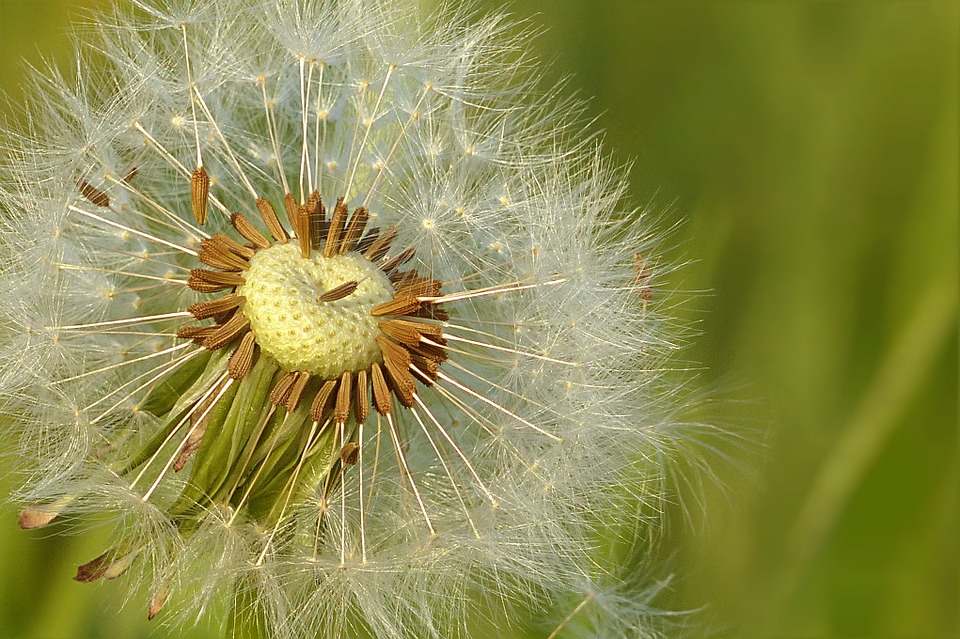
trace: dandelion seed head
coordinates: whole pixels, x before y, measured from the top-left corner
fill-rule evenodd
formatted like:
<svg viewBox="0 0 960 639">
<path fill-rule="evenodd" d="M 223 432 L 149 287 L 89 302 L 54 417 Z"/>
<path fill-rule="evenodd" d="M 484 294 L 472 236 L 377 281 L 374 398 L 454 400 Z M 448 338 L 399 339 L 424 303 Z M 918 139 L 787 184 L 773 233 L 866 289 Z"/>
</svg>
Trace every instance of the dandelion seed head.
<svg viewBox="0 0 960 639">
<path fill-rule="evenodd" d="M 626 172 L 608 165 L 596 140 L 579 123 L 581 105 L 538 87 L 523 32 L 503 18 L 447 9 L 426 17 L 403 3 L 372 0 L 137 0 L 98 20 L 95 60 L 81 53 L 75 77 L 40 71 L 28 129 L 8 137 L 0 166 L 0 278 L 13 303 L 4 305 L 0 391 L 21 437 L 23 525 L 28 528 L 95 515 L 117 523 L 112 547 L 77 571 L 82 582 L 129 573 L 148 588 L 150 618 L 176 610 L 191 618 L 222 607 L 277 637 L 338 636 L 357 627 L 381 637 L 440 637 L 459 627 L 476 594 L 547 612 L 550 599 L 594 577 L 597 519 L 614 518 L 625 501 L 656 503 L 662 465 L 652 430 L 672 417 L 660 381 L 672 344 L 655 295 L 655 237 L 623 205 Z"/>
</svg>

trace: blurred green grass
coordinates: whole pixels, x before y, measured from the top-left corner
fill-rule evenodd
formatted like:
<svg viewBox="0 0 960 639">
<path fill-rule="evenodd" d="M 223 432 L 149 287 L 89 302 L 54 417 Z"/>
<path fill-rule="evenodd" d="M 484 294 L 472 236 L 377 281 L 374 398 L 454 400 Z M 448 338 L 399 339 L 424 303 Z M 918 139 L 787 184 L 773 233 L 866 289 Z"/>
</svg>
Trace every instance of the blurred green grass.
<svg viewBox="0 0 960 639">
<path fill-rule="evenodd" d="M 588 97 L 615 157 L 633 163 L 631 201 L 661 211 L 664 227 L 679 221 L 670 259 L 691 262 L 660 288 L 698 291 L 678 311 L 703 332 L 684 356 L 707 367 L 700 380 L 720 398 L 702 410 L 712 422 L 763 440 L 765 461 L 749 472 L 723 470 L 727 490 L 711 492 L 702 526 L 686 527 L 676 511 L 664 545 L 677 560 L 679 576 L 665 602 L 685 609 L 709 604 L 704 614 L 721 637 L 954 637 L 958 627 L 958 331 L 958 106 L 958 3 L 942 1 L 574 0 L 514 0 L 507 9 L 546 31 L 534 45 L 542 57 L 556 61 L 544 82 L 572 75 L 571 88 Z M 140 599 L 114 613 L 125 594 L 124 584 L 82 585 L 70 581 L 74 567 L 102 550 L 92 536 L 66 540 L 17 530 L 15 509 L 3 504 L 0 514 L 0 636 L 32 639 L 165 636 L 145 621 Z M 87 0 L 0 0 L 0 86 L 12 99 L 12 113 L 22 97 L 19 59 L 40 60 L 39 52 L 71 63 L 64 28 L 80 10 L 107 3 Z M 500 1 L 484 0 L 482 7 L 504 7 Z"/>
</svg>

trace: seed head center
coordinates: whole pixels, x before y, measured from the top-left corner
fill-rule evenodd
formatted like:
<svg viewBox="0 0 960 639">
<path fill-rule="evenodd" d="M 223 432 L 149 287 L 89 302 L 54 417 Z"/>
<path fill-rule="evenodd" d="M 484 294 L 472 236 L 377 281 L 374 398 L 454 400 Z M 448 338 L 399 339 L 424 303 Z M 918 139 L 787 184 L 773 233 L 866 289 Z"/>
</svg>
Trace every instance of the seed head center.
<svg viewBox="0 0 960 639">
<path fill-rule="evenodd" d="M 371 315 L 372 308 L 393 298 L 394 290 L 387 276 L 375 265 L 357 253 L 327 257 L 316 251 L 310 258 L 302 258 L 299 247 L 291 243 L 274 245 L 258 252 L 250 260 L 250 267 L 244 274 L 245 281 L 236 292 L 246 298 L 242 311 L 249 319 L 251 328 L 261 349 L 288 371 L 304 371 L 325 379 L 337 378 L 344 372 L 366 370 L 374 363 L 383 361 L 376 339 L 379 332 L 379 320 Z M 323 294 L 349 282 L 358 282 L 356 290 L 342 298 L 331 301 L 318 301 Z"/>
</svg>

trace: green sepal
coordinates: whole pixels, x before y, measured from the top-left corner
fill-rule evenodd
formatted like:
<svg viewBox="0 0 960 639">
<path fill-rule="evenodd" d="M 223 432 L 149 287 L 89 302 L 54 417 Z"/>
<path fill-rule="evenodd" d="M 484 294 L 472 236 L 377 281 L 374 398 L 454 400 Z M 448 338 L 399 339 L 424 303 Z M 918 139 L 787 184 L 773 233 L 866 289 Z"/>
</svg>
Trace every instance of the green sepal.
<svg viewBox="0 0 960 639">
<path fill-rule="evenodd" d="M 200 353 L 176 368 L 174 373 L 164 377 L 143 402 L 142 409 L 159 417 L 168 414 L 179 399 L 189 394 L 192 385 L 206 373 L 212 355 L 214 355 L 213 359 L 218 360 L 217 354 L 205 349 Z"/>
<path fill-rule="evenodd" d="M 259 456 L 262 460 L 258 470 L 257 488 L 251 496 L 249 507 L 251 515 L 259 520 L 272 524 L 276 523 L 271 515 L 278 504 L 281 508 L 289 491 L 292 490 L 295 497 L 298 493 L 297 488 L 304 485 L 304 480 L 307 476 L 302 468 L 293 487 L 288 487 L 289 481 L 304 451 L 312 425 L 309 413 L 309 402 L 301 402 L 300 406 L 280 423 L 267 442 Z M 327 431 L 316 436 L 314 446 L 327 447 L 329 437 Z"/>
<path fill-rule="evenodd" d="M 148 397 L 144 405 L 164 420 L 150 438 L 133 454 L 124 461 L 113 466 L 113 470 L 118 476 L 123 476 L 139 467 L 157 452 L 194 404 L 209 388 L 210 384 L 223 374 L 225 368 L 223 363 L 226 353 L 220 352 L 209 354 L 205 352 L 197 356 L 195 365 L 189 368 L 177 371 L 165 385 L 158 386 Z M 174 388 L 178 394 L 174 395 Z"/>
<path fill-rule="evenodd" d="M 168 510 L 168 514 L 173 518 L 177 518 L 196 508 L 203 507 L 210 502 L 204 498 L 210 493 L 206 490 L 203 480 L 203 471 L 209 468 L 210 464 L 204 462 L 201 453 L 208 442 L 216 441 L 217 425 L 223 423 L 232 406 L 233 401 L 238 391 L 237 384 L 232 384 L 209 413 L 206 427 L 200 447 L 195 455 L 190 477 L 178 498 Z"/>
<path fill-rule="evenodd" d="M 229 475 L 238 465 L 240 450 L 269 407 L 269 394 L 278 368 L 271 358 L 261 356 L 246 376 L 231 389 L 229 401 L 220 401 L 217 408 L 210 416 L 200 447 L 195 454 L 189 480 L 181 495 L 170 509 L 169 514 L 174 517 L 183 517 L 218 500 L 223 486 Z"/>
<path fill-rule="evenodd" d="M 251 466 L 246 460 L 253 455 L 253 451 L 273 421 L 277 419 L 276 410 L 271 417 L 272 406 L 269 400 L 269 393 L 276 382 L 282 375 L 276 362 L 270 358 L 262 356 L 246 379 L 254 378 L 238 397 L 233 410 L 228 417 L 227 428 L 230 434 L 229 440 L 224 440 L 221 445 L 228 450 L 227 456 L 229 463 L 220 467 L 216 483 L 211 482 L 211 497 L 216 503 L 238 502 L 240 498 L 236 489 L 241 483 L 242 476 L 250 472 Z"/>
</svg>

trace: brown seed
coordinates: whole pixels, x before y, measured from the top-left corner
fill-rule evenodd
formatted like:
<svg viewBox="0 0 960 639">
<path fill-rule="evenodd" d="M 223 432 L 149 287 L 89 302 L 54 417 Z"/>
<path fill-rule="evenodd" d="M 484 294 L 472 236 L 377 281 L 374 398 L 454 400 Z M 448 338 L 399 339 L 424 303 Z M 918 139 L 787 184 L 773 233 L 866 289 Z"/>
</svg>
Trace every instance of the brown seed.
<svg viewBox="0 0 960 639">
<path fill-rule="evenodd" d="M 389 301 L 377 305 L 371 309 L 371 315 L 376 317 L 390 315 L 408 315 L 418 310 L 422 304 L 416 297 L 408 296 L 396 297 Z"/>
<path fill-rule="evenodd" d="M 393 391 L 402 405 L 408 407 L 412 407 L 415 402 L 414 398 L 416 390 L 415 379 L 409 370 L 396 367 L 388 364 L 386 367 Z"/>
<path fill-rule="evenodd" d="M 313 421 L 320 422 L 328 410 L 331 398 L 337 385 L 337 380 L 326 380 L 315 397 L 311 406 L 311 417 Z"/>
<path fill-rule="evenodd" d="M 230 271 L 214 271 L 203 269 L 193 269 L 188 282 L 188 286 L 195 291 L 206 293 L 216 292 L 230 288 L 234 288 L 241 285 L 245 282 L 244 278 L 239 273 Z"/>
<path fill-rule="evenodd" d="M 256 199 L 256 206 L 268 230 L 275 239 L 281 243 L 287 243 L 289 237 L 281 223 L 271 203 L 267 200 L 263 198 Z"/>
<path fill-rule="evenodd" d="M 168 594 L 168 585 L 164 584 L 154 595 L 148 605 L 148 620 L 151 621 L 159 614 L 166 601 Z"/>
<path fill-rule="evenodd" d="M 380 330 L 394 339 L 406 345 L 415 345 L 420 343 L 422 336 L 428 337 L 434 340 L 442 340 L 442 327 L 438 325 L 413 320 L 399 319 L 392 319 L 381 322 L 379 326 Z"/>
<path fill-rule="evenodd" d="M 241 271 L 249 268 L 249 263 L 239 258 L 220 248 L 208 245 L 205 247 L 203 243 L 209 240 L 202 240 L 198 258 L 202 263 L 213 268 L 228 271 Z"/>
<path fill-rule="evenodd" d="M 391 360 L 397 362 L 400 366 L 404 367 L 409 364 L 409 351 L 403 346 L 393 341 L 382 335 L 379 335 L 375 338 L 383 356 L 385 365 Z"/>
<path fill-rule="evenodd" d="M 76 574 L 73 579 L 81 583 L 90 583 L 98 580 L 104 576 L 112 561 L 115 553 L 115 549 L 111 549 L 92 560 L 78 567 Z"/>
<path fill-rule="evenodd" d="M 339 300 L 352 295 L 356 290 L 358 286 L 358 281 L 349 281 L 334 288 L 327 291 L 317 298 L 320 303 L 331 302 Z"/>
<path fill-rule="evenodd" d="M 401 284 L 396 286 L 396 296 L 425 297 L 436 297 L 440 295 L 442 283 L 438 280 L 431 278 L 415 277 L 413 278 L 408 278 Z"/>
<path fill-rule="evenodd" d="M 235 213 L 231 215 L 231 223 L 236 230 L 246 239 L 260 249 L 264 249 L 270 246 L 269 240 L 257 230 L 253 224 L 247 217 L 240 213 Z"/>
<path fill-rule="evenodd" d="M 270 403 L 278 406 L 283 403 L 293 386 L 293 382 L 297 380 L 297 374 L 291 371 L 284 374 L 270 390 Z"/>
<path fill-rule="evenodd" d="M 317 218 L 322 219 L 325 215 L 325 211 L 319 191 L 315 190 L 310 193 L 304 206 L 307 214 L 316 224 Z M 315 229 L 311 229 L 312 233 Z"/>
<path fill-rule="evenodd" d="M 299 374 L 292 371 L 286 373 L 276 382 L 269 395 L 270 402 L 275 405 L 283 404 L 290 392 Z"/>
<path fill-rule="evenodd" d="M 294 227 L 298 238 L 301 251 L 301 256 L 305 259 L 309 259 L 312 248 L 312 241 L 309 214 L 306 206 L 299 206 L 293 214 L 295 222 Z"/>
<path fill-rule="evenodd" d="M 253 332 L 249 332 L 244 335 L 242 340 L 229 359 L 227 369 L 231 378 L 237 380 L 241 380 L 248 374 L 252 367 L 254 354 L 256 346 L 256 339 Z"/>
<path fill-rule="evenodd" d="M 58 508 L 54 505 L 48 505 L 46 506 L 29 506 L 22 509 L 19 515 L 18 522 L 18 526 L 24 530 L 34 530 L 44 527 L 54 520 L 58 514 Z"/>
<path fill-rule="evenodd" d="M 214 236 L 214 237 L 201 240 L 201 248 L 198 255 L 199 260 L 205 264 L 214 268 L 231 271 L 235 271 L 246 270 L 249 266 L 249 262 L 241 255 L 231 250 L 229 244 Z"/>
<path fill-rule="evenodd" d="M 174 472 L 180 472 L 186 465 L 191 455 L 199 449 L 209 421 L 206 417 L 198 426 L 192 428 L 186 441 L 180 450 L 180 453 L 173 466 Z M 196 409 L 202 412 L 200 408 Z"/>
<path fill-rule="evenodd" d="M 191 177 L 190 187 L 191 191 L 191 207 L 196 220 L 200 225 L 204 225 L 207 220 L 210 183 L 210 178 L 203 166 L 199 166 L 193 173 Z"/>
<path fill-rule="evenodd" d="M 408 283 L 413 281 L 428 278 L 421 278 L 417 270 L 415 269 L 411 269 L 404 271 L 395 271 L 389 275 L 389 279 L 396 289 L 403 286 Z"/>
<path fill-rule="evenodd" d="M 431 386 L 437 381 L 440 365 L 436 360 L 428 359 L 418 355 L 411 355 L 413 367 L 412 371 L 416 378 L 427 386 Z"/>
<path fill-rule="evenodd" d="M 422 341 L 420 344 L 408 346 L 408 349 L 413 356 L 418 356 L 436 362 L 438 365 L 447 360 L 447 354 L 445 349 L 438 344 L 426 341 Z"/>
<path fill-rule="evenodd" d="M 287 217 L 289 223 L 293 229 L 295 234 L 299 237 L 300 233 L 297 214 L 299 208 L 295 198 L 292 193 L 288 192 L 284 195 L 284 207 Z"/>
<path fill-rule="evenodd" d="M 188 310 L 196 319 L 200 320 L 210 318 L 238 307 L 245 301 L 245 297 L 234 294 L 229 294 L 222 297 L 212 300 L 191 305 Z"/>
<path fill-rule="evenodd" d="M 381 331 L 390 337 L 406 345 L 413 345 L 419 343 L 420 339 L 420 334 L 415 325 L 411 322 L 402 322 L 395 320 L 389 320 L 380 323 L 379 327 Z"/>
<path fill-rule="evenodd" d="M 110 206 L 110 199 L 107 194 L 91 185 L 85 180 L 78 180 L 77 185 L 80 191 L 81 195 L 96 206 L 106 208 Z"/>
<path fill-rule="evenodd" d="M 340 454 L 340 458 L 343 464 L 350 465 L 355 465 L 358 459 L 360 447 L 356 442 L 347 442 L 341 449 Z"/>
<path fill-rule="evenodd" d="M 326 212 L 321 200 L 320 195 L 318 191 L 314 191 L 310 196 L 306 206 L 307 210 L 310 238 L 311 236 L 311 248 L 315 250 L 320 250 L 324 243 L 329 230 L 329 224 L 326 219 Z"/>
<path fill-rule="evenodd" d="M 447 311 L 435 304 L 428 302 L 424 302 L 419 308 L 409 314 L 410 316 L 444 322 L 449 319 L 449 315 Z"/>
<path fill-rule="evenodd" d="M 643 257 L 640 253 L 635 253 L 633 257 L 633 264 L 635 272 L 634 283 L 639 296 L 645 303 L 652 299 L 653 293 L 653 289 L 650 283 L 652 277 L 652 273 Z"/>
<path fill-rule="evenodd" d="M 233 287 L 227 285 L 207 283 L 205 282 L 194 280 L 192 277 L 188 282 L 189 287 L 196 292 L 205 293 L 213 293 L 223 291 Z"/>
<path fill-rule="evenodd" d="M 358 253 L 366 253 L 375 242 L 379 239 L 380 233 L 380 227 L 372 227 L 359 241 L 355 249 Z"/>
<path fill-rule="evenodd" d="M 414 257 L 415 253 L 415 249 L 411 246 L 384 264 L 381 268 L 385 273 L 389 274 L 391 273 Z"/>
<path fill-rule="evenodd" d="M 137 552 L 124 552 L 116 548 L 112 548 L 93 560 L 79 567 L 74 578 L 77 582 L 88 583 L 104 578 L 109 580 L 117 578 L 127 571 L 136 557 Z"/>
<path fill-rule="evenodd" d="M 391 227 L 381 233 L 377 239 L 364 251 L 364 256 L 369 260 L 374 262 L 378 261 L 389 252 L 391 246 L 397 235 L 397 228 Z"/>
<path fill-rule="evenodd" d="M 369 414 L 369 404 L 368 373 L 362 370 L 356 374 L 356 386 L 354 411 L 355 419 L 358 424 L 365 422 Z"/>
<path fill-rule="evenodd" d="M 308 197 L 306 205 L 309 214 L 313 215 L 314 214 L 323 213 L 323 208 L 321 196 L 318 190 L 314 189 Z"/>
<path fill-rule="evenodd" d="M 378 413 L 386 415 L 392 412 L 392 399 L 388 386 L 381 368 L 379 364 L 374 363 L 371 368 L 371 378 L 373 393 L 374 406 Z"/>
<path fill-rule="evenodd" d="M 247 261 L 255 255 L 256 250 L 250 247 L 241 245 L 228 235 L 218 233 L 211 238 L 211 240 L 226 250 Z"/>
<path fill-rule="evenodd" d="M 227 345 L 235 339 L 249 330 L 249 319 L 241 312 L 236 312 L 232 317 L 223 324 L 214 329 L 204 340 L 202 345 L 209 350 L 215 350 Z"/>
<path fill-rule="evenodd" d="M 351 402 L 352 375 L 350 371 L 344 371 L 341 377 L 334 408 L 334 421 L 339 424 L 344 424 L 349 417 Z"/>
<path fill-rule="evenodd" d="M 200 344 L 216 330 L 217 326 L 208 326 L 191 325 L 180 327 L 177 331 L 177 337 L 184 339 L 192 339 L 196 343 Z"/>
<path fill-rule="evenodd" d="M 327 241 L 324 250 L 325 257 L 330 257 L 338 253 L 342 234 L 346 220 L 348 210 L 341 197 L 337 202 L 327 235 Z"/>
<path fill-rule="evenodd" d="M 309 222 L 311 230 L 311 248 L 316 251 L 322 251 L 325 245 L 326 239 L 328 235 L 330 227 L 330 222 L 325 219 L 323 213 L 309 216 Z"/>
<path fill-rule="evenodd" d="M 344 254 L 354 249 L 361 237 L 366 226 L 369 216 L 368 210 L 364 207 L 360 207 L 355 210 L 351 219 L 345 231 L 343 240 L 340 247 L 340 254 Z"/>
<path fill-rule="evenodd" d="M 310 372 L 299 372 L 295 381 L 287 397 L 285 398 L 284 405 L 287 411 L 291 412 L 295 411 L 298 406 L 305 388 L 311 378 Z"/>
<path fill-rule="evenodd" d="M 414 379 L 409 369 L 411 358 L 409 351 L 403 347 L 393 342 L 384 336 L 378 335 L 376 340 L 381 349 L 386 369 L 394 392 L 403 405 L 409 407 L 413 405 L 416 387 Z"/>
</svg>

